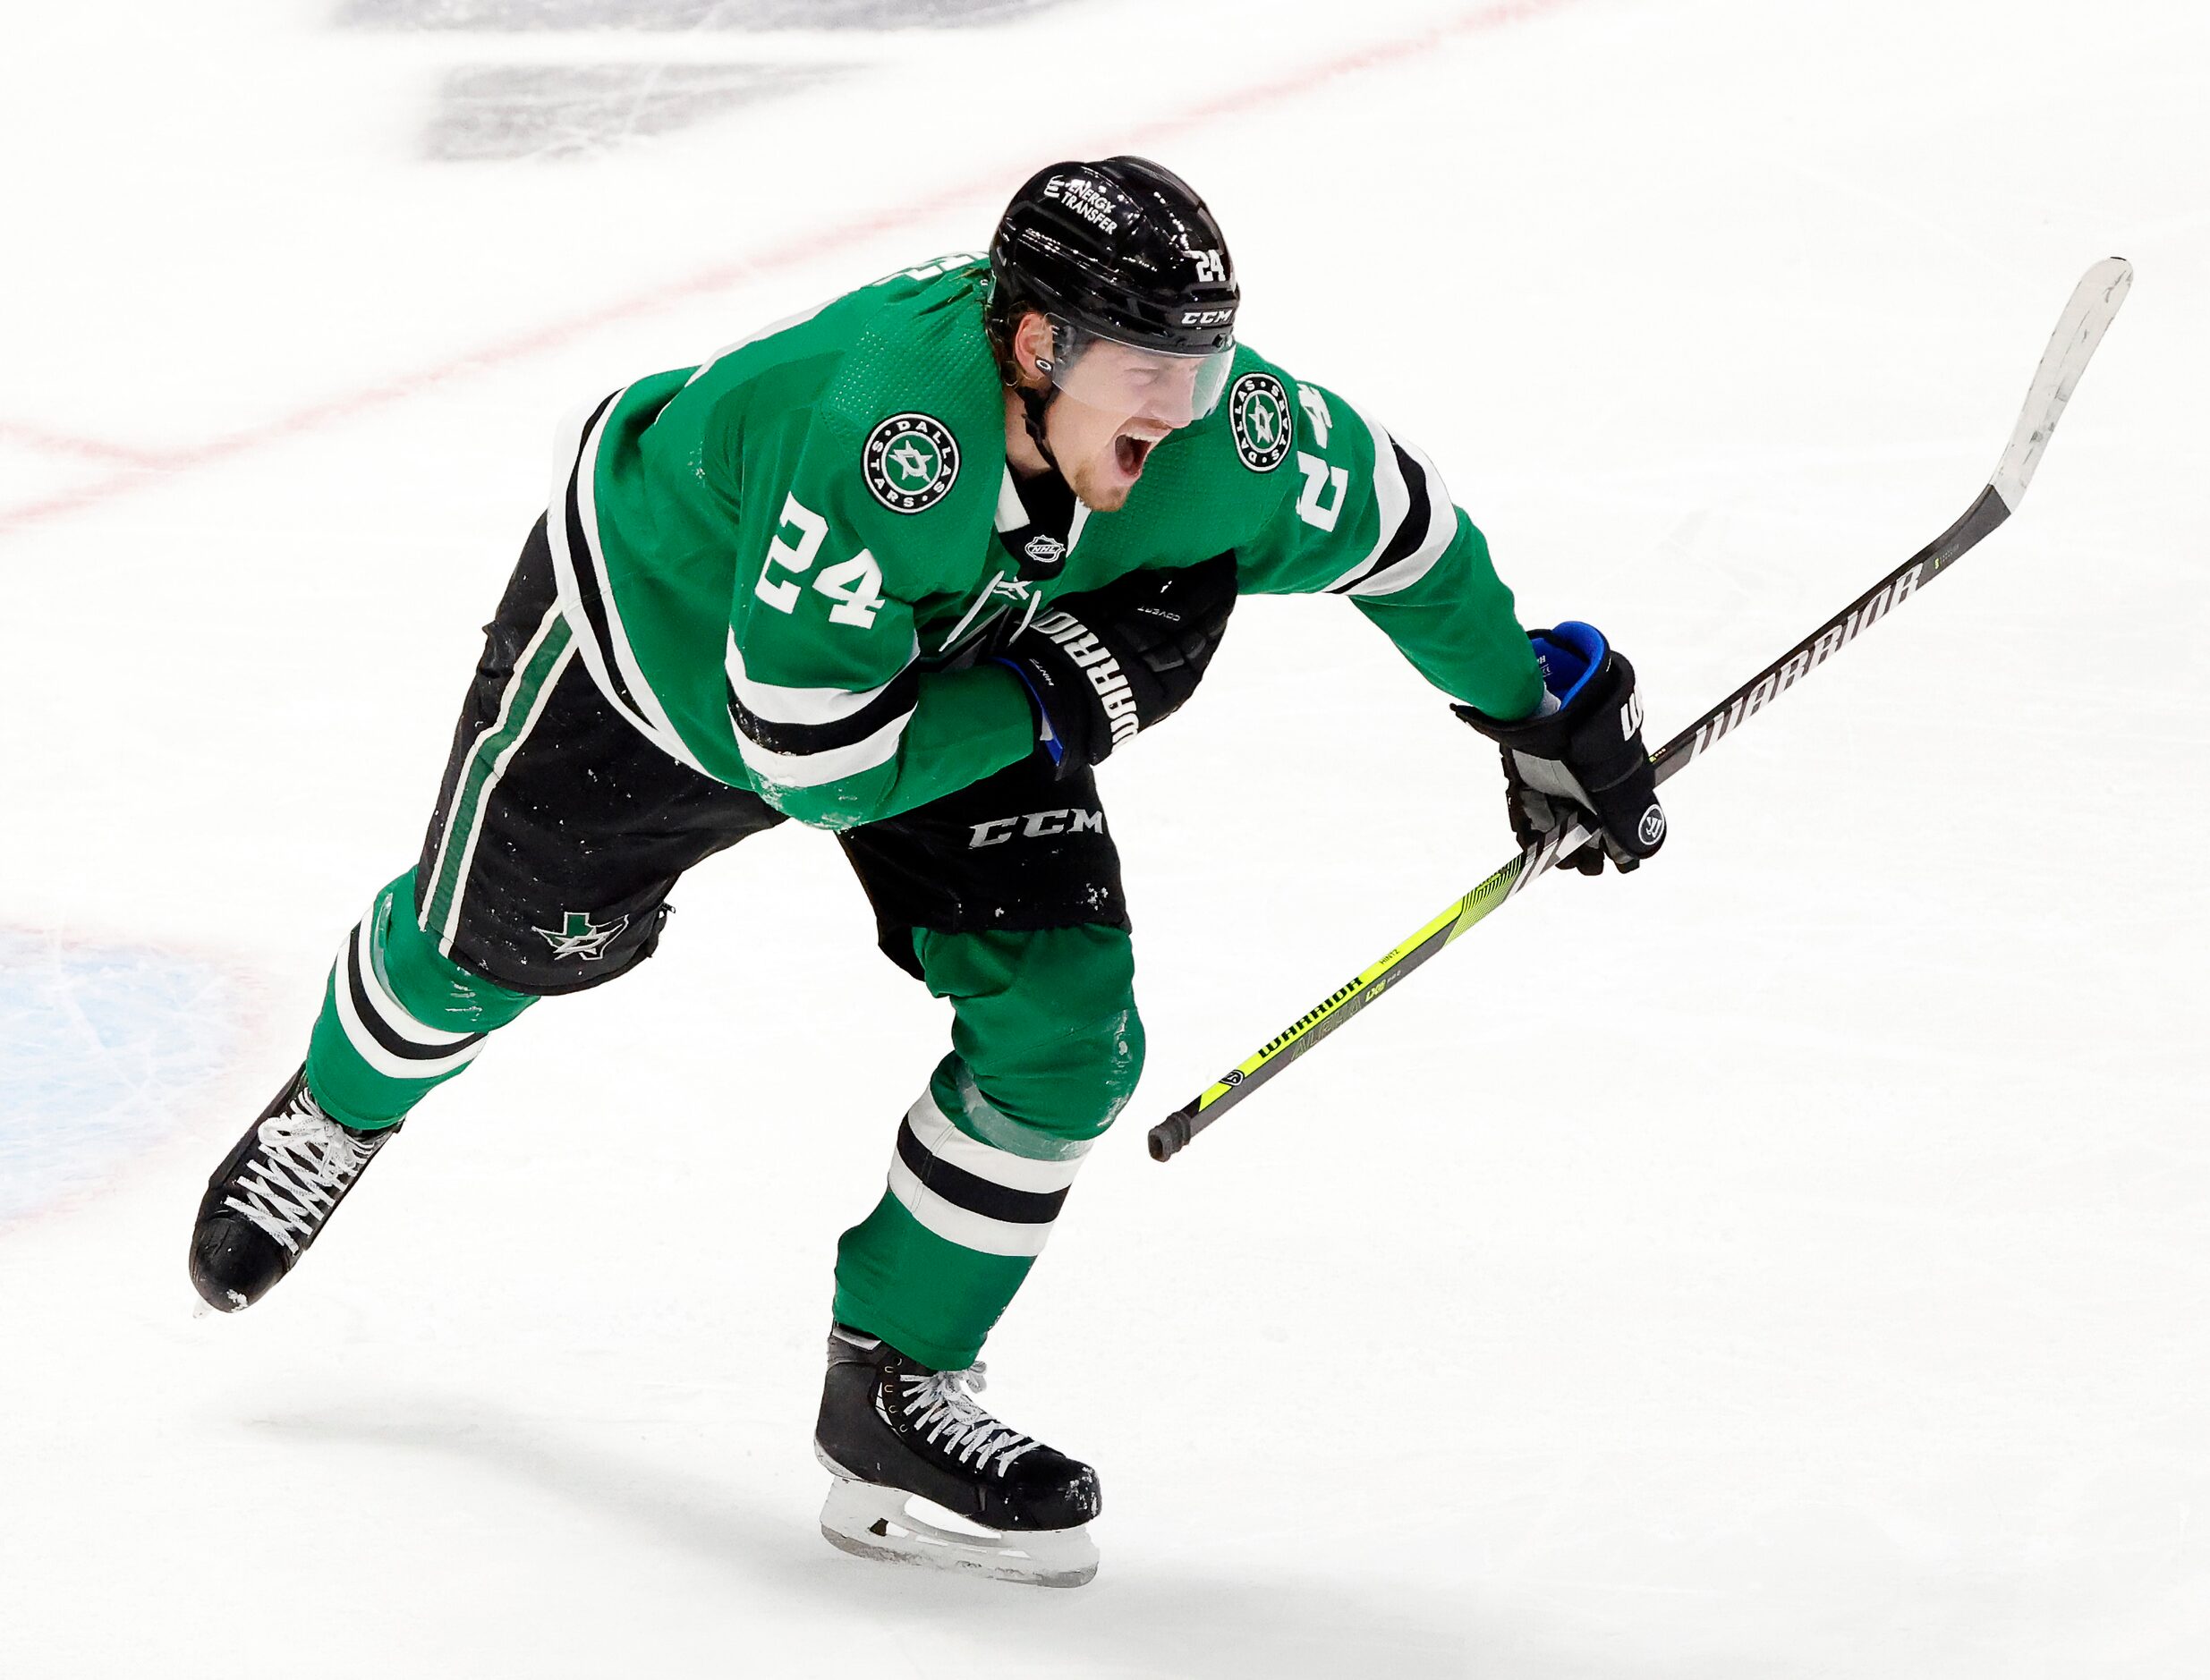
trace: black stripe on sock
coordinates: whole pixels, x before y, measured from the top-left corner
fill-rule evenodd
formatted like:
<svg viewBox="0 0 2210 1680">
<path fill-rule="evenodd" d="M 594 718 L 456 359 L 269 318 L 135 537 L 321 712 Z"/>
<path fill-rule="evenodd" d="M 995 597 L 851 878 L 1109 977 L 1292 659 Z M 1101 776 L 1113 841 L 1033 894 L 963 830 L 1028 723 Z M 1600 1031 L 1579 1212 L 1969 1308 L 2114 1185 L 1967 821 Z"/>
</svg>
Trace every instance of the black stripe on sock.
<svg viewBox="0 0 2210 1680">
<path fill-rule="evenodd" d="M 348 936 L 346 978 L 355 1013 L 372 1038 L 387 1051 L 404 1059 L 421 1061 L 442 1060 L 462 1052 L 482 1039 L 485 1034 L 475 1033 L 450 1045 L 433 1047 L 420 1046 L 399 1036 L 381 1017 L 369 997 L 361 969 L 361 929 L 357 924 Z"/>
<path fill-rule="evenodd" d="M 1007 1223 L 1040 1226 L 1054 1222 L 1067 1194 L 1067 1189 L 1042 1193 L 1013 1190 L 973 1175 L 931 1154 L 914 1131 L 909 1120 L 900 1124 L 897 1146 L 900 1158 L 921 1182 L 947 1201 L 968 1211 Z"/>
<path fill-rule="evenodd" d="M 1400 473 L 1407 488 L 1408 503 L 1407 512 L 1398 529 L 1375 561 L 1355 575 L 1331 587 L 1328 592 L 1346 592 L 1371 579 L 1415 553 L 1425 538 L 1430 525 L 1432 502 L 1426 474 L 1417 462 L 1392 438 L 1390 442 Z"/>
<path fill-rule="evenodd" d="M 822 724 L 798 724 L 762 718 L 744 706 L 732 682 L 728 689 L 728 706 L 735 726 L 751 742 L 768 751 L 802 755 L 847 746 L 865 739 L 911 711 L 917 701 L 919 671 L 910 664 L 871 701 L 849 716 Z"/>
<path fill-rule="evenodd" d="M 568 476 L 560 510 L 567 537 L 569 556 L 587 626 L 620 702 L 638 723 L 643 724 L 643 713 L 624 678 L 611 632 L 608 607 L 599 588 L 592 552 L 581 516 L 579 486 L 591 433 L 620 393 L 610 394 L 592 412 L 582 429 L 577 462 Z"/>
</svg>

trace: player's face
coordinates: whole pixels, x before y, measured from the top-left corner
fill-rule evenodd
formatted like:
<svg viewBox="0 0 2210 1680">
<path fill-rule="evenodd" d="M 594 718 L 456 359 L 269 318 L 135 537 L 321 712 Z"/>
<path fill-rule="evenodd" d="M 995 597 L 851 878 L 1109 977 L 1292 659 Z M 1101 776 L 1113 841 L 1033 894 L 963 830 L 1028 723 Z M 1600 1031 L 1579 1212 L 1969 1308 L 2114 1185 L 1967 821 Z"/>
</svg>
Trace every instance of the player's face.
<svg viewBox="0 0 2210 1680">
<path fill-rule="evenodd" d="M 1046 413 L 1045 434 L 1058 466 L 1077 496 L 1094 512 L 1110 512 L 1121 507 L 1141 477 L 1151 451 L 1174 431 L 1190 424 L 1215 403 L 1228 357 L 1176 356 L 1093 338 L 1071 360 L 1054 366 L 1050 376 L 1058 389 Z M 1041 317 L 1029 316 L 1019 342 L 1024 367 L 1050 353 L 1050 331 Z"/>
<path fill-rule="evenodd" d="M 1193 380 L 1188 372 L 1155 377 L 1147 369 L 1133 386 L 1117 379 L 1101 386 L 1099 394 L 1112 393 L 1104 402 L 1084 400 L 1063 387 L 1046 416 L 1046 436 L 1065 476 L 1080 499 L 1095 512 L 1110 512 L 1122 506 L 1141 476 L 1152 448 L 1194 419 Z M 1124 353 L 1119 346 L 1100 344 L 1084 352 L 1088 357 Z"/>
</svg>

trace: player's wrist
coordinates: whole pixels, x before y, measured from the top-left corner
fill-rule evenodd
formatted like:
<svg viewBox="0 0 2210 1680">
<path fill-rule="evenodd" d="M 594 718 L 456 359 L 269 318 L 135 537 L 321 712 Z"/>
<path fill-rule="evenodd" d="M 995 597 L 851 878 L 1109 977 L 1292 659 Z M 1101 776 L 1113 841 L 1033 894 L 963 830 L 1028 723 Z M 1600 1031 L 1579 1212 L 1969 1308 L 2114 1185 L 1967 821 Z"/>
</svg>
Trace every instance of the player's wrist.
<svg viewBox="0 0 2210 1680">
<path fill-rule="evenodd" d="M 1011 672 L 1021 685 L 1033 712 L 1037 742 L 1055 766 L 1063 763 L 1067 755 L 1067 742 L 1058 731 L 1029 667 L 1021 661 L 1007 656 L 998 656 L 993 662 Z"/>
<path fill-rule="evenodd" d="M 1542 667 L 1546 694 L 1553 702 L 1525 718 L 1505 723 L 1463 704 L 1454 713 L 1499 745 L 1508 781 L 1508 802 L 1516 835 L 1524 845 L 1552 837 L 1577 819 L 1600 831 L 1601 849 L 1586 848 L 1571 861 L 1584 873 L 1600 872 L 1605 856 L 1624 871 L 1659 851 L 1666 834 L 1665 818 L 1656 796 L 1655 774 L 1641 735 L 1642 709 L 1632 666 L 1594 626 L 1569 621 L 1551 629 L 1528 632 Z"/>
</svg>

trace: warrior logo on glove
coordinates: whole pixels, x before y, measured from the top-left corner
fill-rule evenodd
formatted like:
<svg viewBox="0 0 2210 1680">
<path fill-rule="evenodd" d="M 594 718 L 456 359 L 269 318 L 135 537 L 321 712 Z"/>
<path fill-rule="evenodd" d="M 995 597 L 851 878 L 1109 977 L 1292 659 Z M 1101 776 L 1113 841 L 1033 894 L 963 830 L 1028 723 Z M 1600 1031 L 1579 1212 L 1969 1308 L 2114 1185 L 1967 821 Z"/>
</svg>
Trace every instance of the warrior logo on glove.
<svg viewBox="0 0 2210 1680">
<path fill-rule="evenodd" d="M 1136 733 L 1169 717 L 1191 696 L 1222 637 L 1236 599 L 1237 565 L 1231 552 L 1178 570 L 1133 572 L 1098 590 L 1061 597 L 1051 612 L 1013 637 L 995 657 L 1020 677 L 1036 709 L 1040 742 L 1064 776 L 1081 766 L 1096 764 Z"/>
<path fill-rule="evenodd" d="M 1142 725 L 1134 692 L 1118 660 L 1095 633 L 1069 613 L 1063 611 L 1046 615 L 1034 625 L 1034 632 L 1050 640 L 1087 677 L 1110 732 L 1110 746 L 1117 747 L 1137 734 Z"/>
</svg>

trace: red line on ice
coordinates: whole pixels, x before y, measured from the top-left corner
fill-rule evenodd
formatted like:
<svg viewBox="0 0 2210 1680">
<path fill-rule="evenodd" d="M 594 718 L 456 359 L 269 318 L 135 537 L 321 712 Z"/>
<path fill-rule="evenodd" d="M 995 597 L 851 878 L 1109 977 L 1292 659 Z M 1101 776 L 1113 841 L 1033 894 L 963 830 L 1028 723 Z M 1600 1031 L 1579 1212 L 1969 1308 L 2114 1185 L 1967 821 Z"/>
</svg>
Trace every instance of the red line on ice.
<svg viewBox="0 0 2210 1680">
<path fill-rule="evenodd" d="M 100 440 L 56 432 L 18 422 L 0 421 L 0 444 L 14 444 L 41 452 L 146 467 L 160 465 L 170 458 L 166 452 L 123 446 Z"/>
<path fill-rule="evenodd" d="M 723 263 L 486 345 L 475 352 L 300 408 L 262 423 L 196 445 L 170 449 L 130 449 L 0 421 L 0 441 L 13 438 L 35 447 L 125 462 L 120 471 L 69 491 L 0 512 L 0 534 L 83 509 L 181 472 L 220 463 L 263 446 L 323 428 L 416 396 L 460 374 L 506 366 L 611 325 L 839 250 L 1006 189 L 995 174 L 896 208 L 857 217 L 789 241 L 752 257 Z M 1392 39 L 1333 55 L 1323 64 L 1238 89 L 1116 138 L 1115 146 L 1149 142 L 1287 100 L 1352 75 L 1394 67 L 1458 38 L 1508 26 L 1562 8 L 1573 0 L 1504 0 Z"/>
</svg>

